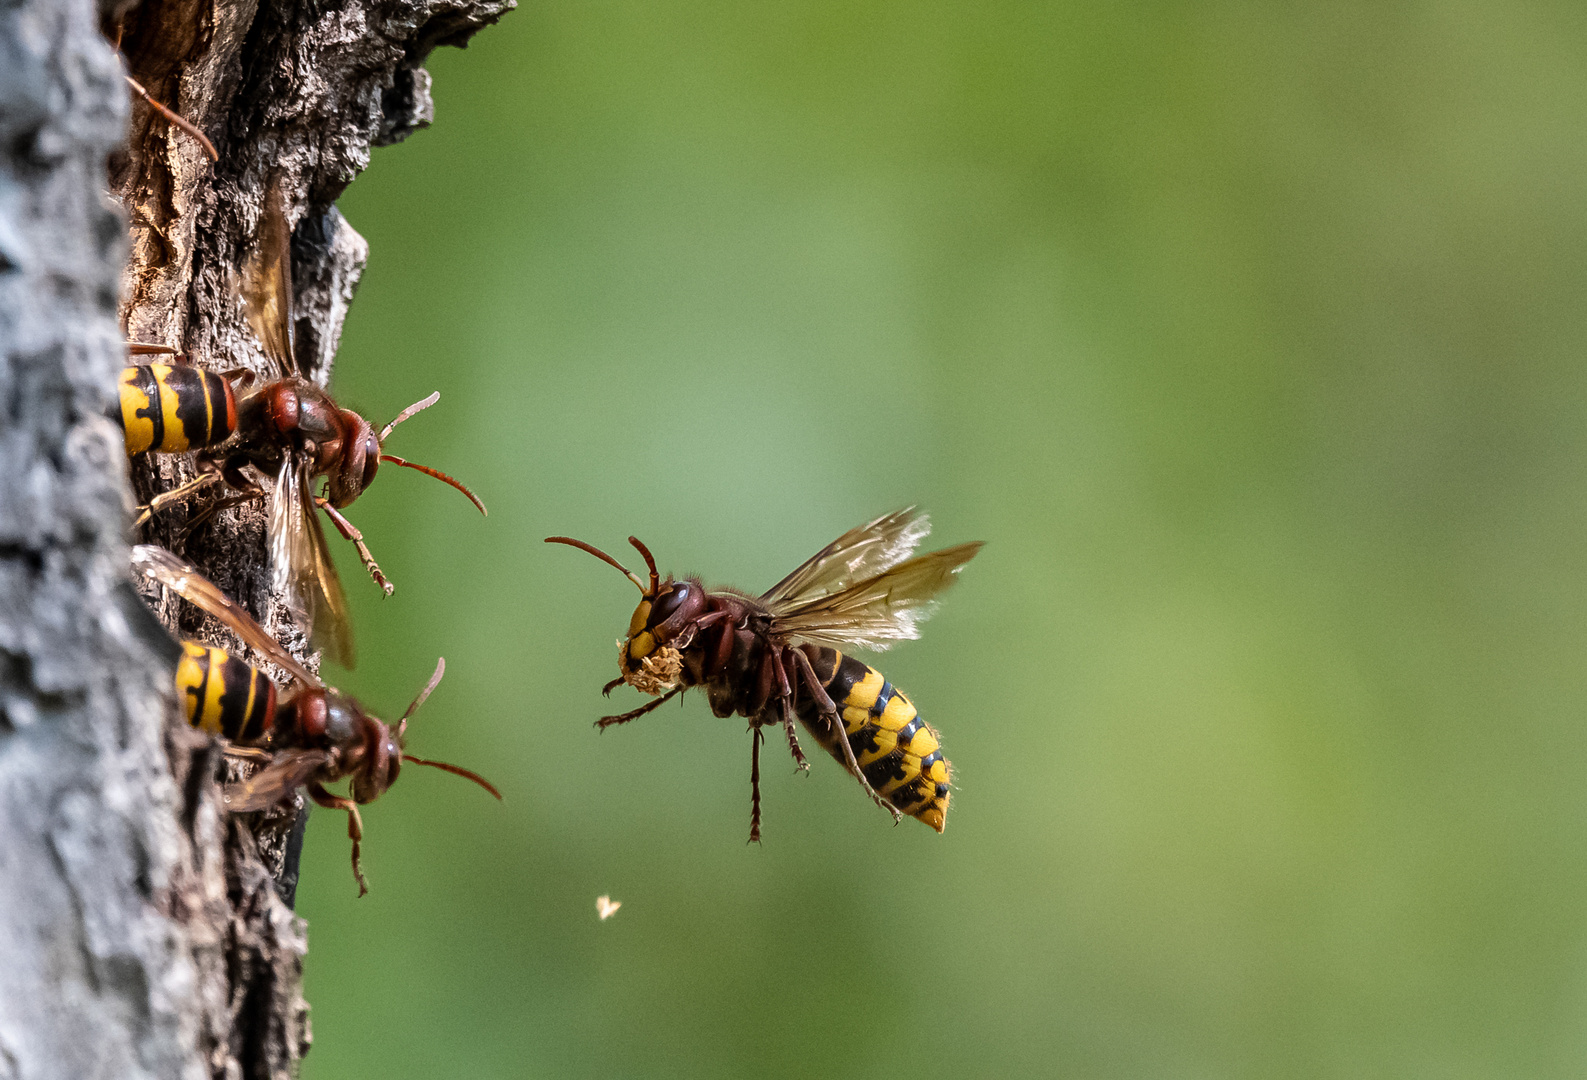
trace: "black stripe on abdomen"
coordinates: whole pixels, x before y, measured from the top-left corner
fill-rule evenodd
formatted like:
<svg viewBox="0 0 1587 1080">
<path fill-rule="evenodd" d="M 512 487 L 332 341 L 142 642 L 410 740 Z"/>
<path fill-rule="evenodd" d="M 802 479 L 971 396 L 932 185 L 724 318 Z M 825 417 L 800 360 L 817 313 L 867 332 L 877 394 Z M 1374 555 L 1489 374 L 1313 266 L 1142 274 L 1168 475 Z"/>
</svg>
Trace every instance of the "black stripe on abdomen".
<svg viewBox="0 0 1587 1080">
<path fill-rule="evenodd" d="M 904 785 L 892 793 L 889 799 L 897 809 L 904 813 L 912 815 L 936 794 L 934 786 L 922 776 L 916 778 L 913 782 Z"/>
<path fill-rule="evenodd" d="M 869 711 L 873 717 L 880 717 L 886 709 L 887 705 L 895 695 L 896 691 L 892 684 L 884 679 L 883 685 L 879 691 L 876 700 L 871 706 Z"/>
<path fill-rule="evenodd" d="M 152 365 L 137 365 L 136 387 L 145 394 L 149 403 L 145 407 L 135 410 L 134 417 L 147 420 L 152 424 L 152 433 L 148 449 L 157 449 L 163 445 L 165 434 L 164 415 L 159 382 Z"/>
<path fill-rule="evenodd" d="M 825 685 L 825 689 L 840 711 L 854 684 L 863 680 L 870 672 L 870 667 L 857 659 L 838 653 L 834 650 L 827 650 L 832 652 L 837 660 L 831 677 Z"/>
<path fill-rule="evenodd" d="M 226 436 L 224 391 L 217 388 L 219 377 L 194 367 L 178 366 L 170 368 L 165 377 L 166 385 L 176 398 L 175 412 L 181 423 L 189 447 L 204 447 L 222 440 Z"/>
<path fill-rule="evenodd" d="M 255 742 L 265 733 L 270 695 L 268 681 L 263 673 L 237 658 L 228 656 L 224 666 L 222 695 L 220 700 L 222 729 L 226 737 L 238 742 Z"/>
<path fill-rule="evenodd" d="M 865 766 L 862 770 L 873 788 L 879 791 L 891 783 L 898 783 L 910 776 L 912 771 L 905 766 L 902 753 L 896 751 Z M 855 738 L 851 736 L 850 741 L 852 746 Z"/>
</svg>

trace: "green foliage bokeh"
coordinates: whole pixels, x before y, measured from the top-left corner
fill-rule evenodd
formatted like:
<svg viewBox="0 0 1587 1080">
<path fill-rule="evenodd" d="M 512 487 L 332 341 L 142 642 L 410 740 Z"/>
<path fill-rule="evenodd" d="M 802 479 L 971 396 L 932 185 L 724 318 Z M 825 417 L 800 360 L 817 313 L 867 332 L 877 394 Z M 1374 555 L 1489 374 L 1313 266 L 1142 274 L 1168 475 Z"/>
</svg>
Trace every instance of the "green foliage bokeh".
<svg viewBox="0 0 1587 1080">
<path fill-rule="evenodd" d="M 507 800 L 417 766 L 365 814 L 370 896 L 357 901 L 339 818 L 313 817 L 298 907 L 309 918 L 310 1077 L 856 1077 L 1579 1077 L 1587 1066 L 1587 269 L 1587 8 L 1542 2 L 1053 4 L 529 2 L 469 46 L 433 56 L 436 126 L 378 154 L 340 206 L 373 249 L 335 367 L 338 396 L 379 419 L 437 388 L 442 402 L 398 431 L 392 450 L 465 478 L 492 508 L 485 520 L 446 487 L 393 468 L 350 511 L 398 588 L 384 601 L 338 544 L 360 634 L 361 666 L 339 682 L 394 715 L 444 654 L 449 676 L 413 725 L 413 751 L 479 768 Z M 599 736 L 593 719 L 638 702 L 627 688 L 601 699 L 636 593 L 608 566 L 540 539 L 570 533 L 630 559 L 633 532 L 672 570 L 759 591 L 851 524 L 912 501 L 933 513 L 933 544 L 988 541 L 922 637 L 876 660 L 940 731 L 959 780 L 945 836 L 888 821 L 824 755 L 800 779 L 775 739 L 768 743 L 765 845 L 747 848 L 749 737 L 696 696 Z M 598 923 L 598 893 L 624 906 Z"/>
</svg>

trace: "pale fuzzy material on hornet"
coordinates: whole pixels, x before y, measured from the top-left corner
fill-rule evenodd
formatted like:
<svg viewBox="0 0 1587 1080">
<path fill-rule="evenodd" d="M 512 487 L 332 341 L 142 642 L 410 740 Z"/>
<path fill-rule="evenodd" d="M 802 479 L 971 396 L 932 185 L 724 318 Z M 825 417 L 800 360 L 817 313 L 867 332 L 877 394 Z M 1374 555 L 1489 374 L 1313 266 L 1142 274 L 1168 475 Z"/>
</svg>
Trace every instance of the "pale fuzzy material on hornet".
<svg viewBox="0 0 1587 1080">
<path fill-rule="evenodd" d="M 669 645 L 664 646 L 639 660 L 640 668 L 637 672 L 624 671 L 624 679 L 638 691 L 654 696 L 662 694 L 673 689 L 678 685 L 683 666 L 680 651 Z M 618 643 L 620 662 L 627 656 L 627 643 L 620 639 Z"/>
</svg>

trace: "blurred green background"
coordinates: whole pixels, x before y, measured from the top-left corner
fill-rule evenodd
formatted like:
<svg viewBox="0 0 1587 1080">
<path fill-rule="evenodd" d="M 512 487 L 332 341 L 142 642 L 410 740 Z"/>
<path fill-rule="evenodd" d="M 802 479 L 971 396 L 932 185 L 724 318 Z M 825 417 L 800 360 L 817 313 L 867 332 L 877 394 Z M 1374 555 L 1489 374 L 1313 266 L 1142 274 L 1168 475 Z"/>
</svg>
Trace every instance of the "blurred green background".
<svg viewBox="0 0 1587 1080">
<path fill-rule="evenodd" d="M 380 419 L 435 388 L 442 404 L 400 430 L 391 449 L 465 478 L 492 507 L 483 520 L 445 486 L 393 469 L 351 512 L 399 589 L 383 602 L 341 544 L 364 660 L 343 683 L 381 711 L 398 712 L 443 653 L 450 675 L 416 721 L 411 748 L 486 772 L 507 801 L 421 768 L 365 813 L 370 896 L 356 900 L 340 819 L 313 819 L 299 908 L 311 923 L 307 978 L 316 1040 L 306 1077 L 1581 1077 L 1587 1055 L 1587 7 L 1511 0 L 1302 4 L 568 3 L 531 0 L 468 48 L 434 55 L 436 127 L 378 155 L 340 205 L 374 250 L 335 368 L 340 397 Z M 698 698 L 599 736 L 590 722 L 640 700 L 627 688 L 601 700 L 636 594 L 611 568 L 540 538 L 566 532 L 622 554 L 632 531 L 672 570 L 760 591 L 848 526 L 912 501 L 933 513 L 932 545 L 988 540 L 921 639 L 875 660 L 940 730 L 959 783 L 945 836 L 908 820 L 894 829 L 827 757 L 802 779 L 771 740 L 763 847 L 748 847 L 748 736 Z M 624 906 L 598 923 L 598 893 Z"/>
</svg>

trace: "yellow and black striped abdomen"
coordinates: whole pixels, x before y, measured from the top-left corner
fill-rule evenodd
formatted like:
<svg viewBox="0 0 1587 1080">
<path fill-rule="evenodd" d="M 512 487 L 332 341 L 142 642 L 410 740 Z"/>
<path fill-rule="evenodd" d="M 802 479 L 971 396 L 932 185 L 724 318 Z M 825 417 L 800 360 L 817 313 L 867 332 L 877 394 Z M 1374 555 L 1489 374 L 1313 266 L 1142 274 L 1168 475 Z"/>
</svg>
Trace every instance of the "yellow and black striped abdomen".
<svg viewBox="0 0 1587 1080">
<path fill-rule="evenodd" d="M 182 658 L 177 667 L 176 686 L 188 721 L 191 725 L 240 743 L 258 742 L 270 728 L 276 705 L 277 691 L 275 685 L 265 674 L 221 649 L 184 641 Z"/>
<path fill-rule="evenodd" d="M 115 415 L 123 427 L 128 454 L 148 452 L 180 453 L 217 444 L 229 437 L 237 426 L 236 398 L 229 383 L 218 375 L 187 365 L 148 364 L 124 367 L 119 383 L 119 412 Z"/>
<path fill-rule="evenodd" d="M 950 793 L 950 766 L 941 749 L 937 733 L 918 714 L 912 703 L 877 671 L 860 661 L 823 647 L 812 658 L 814 670 L 839 711 L 854 756 L 872 787 L 898 809 L 943 832 Z M 842 750 L 831 737 L 823 737 L 813 701 L 802 699 L 799 710 L 803 722 L 834 757 L 843 762 Z"/>
</svg>

